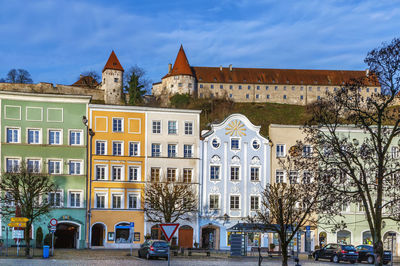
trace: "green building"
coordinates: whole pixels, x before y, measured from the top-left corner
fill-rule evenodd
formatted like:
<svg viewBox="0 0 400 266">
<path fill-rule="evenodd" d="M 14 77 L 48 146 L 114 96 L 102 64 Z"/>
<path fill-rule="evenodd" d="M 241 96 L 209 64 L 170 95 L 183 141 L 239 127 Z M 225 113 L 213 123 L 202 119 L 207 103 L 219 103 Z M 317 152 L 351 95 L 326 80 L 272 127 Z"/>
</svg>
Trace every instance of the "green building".
<svg viewBox="0 0 400 266">
<path fill-rule="evenodd" d="M 48 232 L 48 225 L 51 218 L 57 219 L 58 223 L 55 235 L 55 248 L 85 248 L 86 230 L 86 165 L 87 159 L 86 138 L 86 127 L 82 120 L 83 116 L 87 116 L 87 110 L 91 96 L 77 96 L 54 94 L 44 94 L 9 92 L 0 92 L 1 138 L 0 151 L 1 155 L 0 168 L 2 172 L 9 170 L 23 162 L 34 171 L 49 173 L 50 177 L 54 179 L 59 188 L 59 192 L 48 196 L 54 207 L 50 213 L 33 224 L 33 242 L 35 241 L 37 229 L 41 226 L 44 237 Z M 2 239 L 5 239 L 5 229 L 9 221 L 4 217 L 2 221 Z"/>
</svg>

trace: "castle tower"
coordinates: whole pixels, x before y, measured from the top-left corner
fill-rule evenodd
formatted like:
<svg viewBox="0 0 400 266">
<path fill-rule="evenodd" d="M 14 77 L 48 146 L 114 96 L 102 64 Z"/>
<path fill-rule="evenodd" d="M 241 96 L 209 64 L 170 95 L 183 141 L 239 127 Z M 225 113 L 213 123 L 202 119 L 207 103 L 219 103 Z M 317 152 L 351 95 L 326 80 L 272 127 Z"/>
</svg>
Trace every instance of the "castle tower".
<svg viewBox="0 0 400 266">
<path fill-rule="evenodd" d="M 162 85 L 163 89 L 170 95 L 177 94 L 183 94 L 187 93 L 193 95 L 194 95 L 195 91 L 195 84 L 196 80 L 191 67 L 190 66 L 184 50 L 182 45 L 181 45 L 173 66 L 169 65 L 168 74 L 162 78 Z"/>
<path fill-rule="evenodd" d="M 117 57 L 113 50 L 112 51 L 106 64 L 103 69 L 102 74 L 102 78 L 101 89 L 104 90 L 104 98 L 105 104 L 119 104 L 123 101 L 122 96 L 123 80 L 123 76 L 124 70 Z"/>
</svg>

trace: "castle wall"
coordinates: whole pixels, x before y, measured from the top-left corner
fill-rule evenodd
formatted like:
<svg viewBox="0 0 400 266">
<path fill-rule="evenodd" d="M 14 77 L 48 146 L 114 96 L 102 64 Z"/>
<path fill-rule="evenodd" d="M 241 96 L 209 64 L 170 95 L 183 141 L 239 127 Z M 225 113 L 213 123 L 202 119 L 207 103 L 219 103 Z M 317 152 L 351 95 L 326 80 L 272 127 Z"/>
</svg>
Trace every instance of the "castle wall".
<svg viewBox="0 0 400 266">
<path fill-rule="evenodd" d="M 123 71 L 108 69 L 107 69 L 103 71 L 102 76 L 102 85 L 101 87 L 103 91 L 104 89 L 104 100 L 106 104 L 120 104 L 122 101 L 122 95 L 123 75 Z"/>
</svg>

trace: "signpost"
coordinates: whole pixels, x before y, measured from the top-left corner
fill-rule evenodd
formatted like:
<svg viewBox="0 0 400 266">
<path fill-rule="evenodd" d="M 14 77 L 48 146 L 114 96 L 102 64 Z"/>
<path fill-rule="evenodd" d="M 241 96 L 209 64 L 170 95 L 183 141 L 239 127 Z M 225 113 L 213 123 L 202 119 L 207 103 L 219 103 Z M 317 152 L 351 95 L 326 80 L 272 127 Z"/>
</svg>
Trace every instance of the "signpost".
<svg viewBox="0 0 400 266">
<path fill-rule="evenodd" d="M 54 218 L 52 218 L 49 223 L 49 227 L 48 225 L 49 230 L 52 235 L 52 241 L 51 256 L 54 256 L 54 234 L 56 230 L 56 225 L 57 227 L 58 221 Z"/>
<path fill-rule="evenodd" d="M 130 237 L 129 237 L 131 241 L 131 248 L 130 253 L 132 257 L 133 255 L 133 250 L 134 234 L 134 222 L 130 222 Z"/>
<path fill-rule="evenodd" d="M 168 242 L 170 242 L 170 241 L 177 230 L 179 226 L 179 224 L 160 224 L 160 227 L 162 231 Z M 168 266 L 170 266 L 170 245 L 168 245 Z"/>
</svg>

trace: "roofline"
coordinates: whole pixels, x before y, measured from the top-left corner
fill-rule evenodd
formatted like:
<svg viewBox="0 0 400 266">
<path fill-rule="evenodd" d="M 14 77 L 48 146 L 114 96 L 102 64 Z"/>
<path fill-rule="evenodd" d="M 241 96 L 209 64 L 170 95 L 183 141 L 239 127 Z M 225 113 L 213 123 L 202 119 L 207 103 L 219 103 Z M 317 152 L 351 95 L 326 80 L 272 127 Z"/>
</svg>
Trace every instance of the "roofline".
<svg viewBox="0 0 400 266">
<path fill-rule="evenodd" d="M 360 131 L 364 131 L 361 127 L 353 124 L 347 124 L 349 125 L 343 124 L 342 125 L 338 125 L 337 129 L 340 130 L 347 130 Z M 296 125 L 278 124 L 270 124 L 269 127 L 272 128 L 295 128 L 300 129 L 305 126 L 303 125 Z M 325 127 L 321 127 L 322 131 Z M 373 127 L 377 127 L 374 125 L 370 126 Z M 388 127 L 393 127 L 389 125 L 388 125 Z"/>
<path fill-rule="evenodd" d="M 366 72 L 366 70 L 352 70 L 346 69 L 348 70 L 332 69 L 309 69 L 285 68 L 260 68 L 242 67 L 232 67 L 232 70 L 237 69 L 243 69 L 262 70 L 287 70 L 306 71 L 337 71 L 337 72 L 342 71 L 351 72 L 349 71 L 358 72 Z M 216 67 L 212 66 L 211 67 L 205 66 L 190 66 L 193 68 L 213 68 L 220 69 L 220 67 Z M 228 69 L 229 71 L 229 67 L 223 67 L 223 69 Z"/>
<path fill-rule="evenodd" d="M 0 89 L 0 96 L 1 94 L 8 95 L 15 95 L 24 96 L 39 97 L 43 97 L 62 98 L 71 98 L 82 99 L 86 99 L 89 101 L 91 100 L 92 96 L 85 95 L 81 95 L 63 94 L 59 94 L 39 93 L 24 92 L 6 91 L 1 91 Z"/>
<path fill-rule="evenodd" d="M 172 113 L 176 112 L 177 113 L 186 113 L 199 114 L 203 111 L 201 110 L 183 109 L 163 108 L 151 107 L 135 106 L 115 105 L 111 105 L 93 104 L 89 104 L 89 108 L 110 109 L 130 110 L 145 111 L 159 111 Z"/>
</svg>

